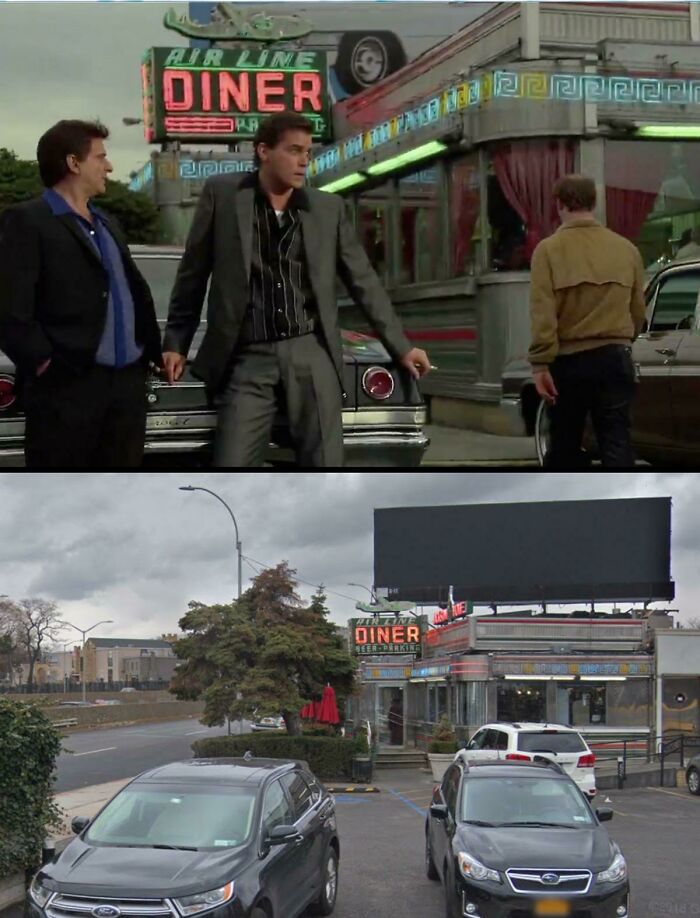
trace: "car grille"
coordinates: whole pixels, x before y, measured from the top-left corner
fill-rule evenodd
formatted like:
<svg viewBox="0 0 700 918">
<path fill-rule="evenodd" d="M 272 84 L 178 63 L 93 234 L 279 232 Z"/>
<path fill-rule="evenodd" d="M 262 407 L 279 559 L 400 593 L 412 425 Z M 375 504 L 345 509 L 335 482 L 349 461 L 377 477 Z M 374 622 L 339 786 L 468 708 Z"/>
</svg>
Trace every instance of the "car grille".
<svg viewBox="0 0 700 918">
<path fill-rule="evenodd" d="M 565 869 L 543 869 L 511 868 L 505 871 L 514 892 L 537 895 L 545 893 L 568 894 L 583 894 L 587 892 L 592 880 L 592 873 L 588 870 Z M 546 877 L 557 877 L 556 882 L 546 882 Z"/>
<path fill-rule="evenodd" d="M 177 914 L 168 901 L 163 899 L 119 898 L 110 898 L 88 897 L 58 893 L 51 899 L 46 910 L 47 918 L 92 918 L 94 910 L 106 906 L 116 910 L 113 915 L 119 914 L 131 918 L 157 918 L 157 916 L 168 916 L 174 918 Z"/>
<path fill-rule="evenodd" d="M 508 912 L 508 918 L 533 918 L 533 913 L 531 909 L 513 909 Z M 593 918 L 593 915 L 591 911 L 587 909 L 580 910 L 575 909 L 570 912 L 569 918 Z"/>
</svg>

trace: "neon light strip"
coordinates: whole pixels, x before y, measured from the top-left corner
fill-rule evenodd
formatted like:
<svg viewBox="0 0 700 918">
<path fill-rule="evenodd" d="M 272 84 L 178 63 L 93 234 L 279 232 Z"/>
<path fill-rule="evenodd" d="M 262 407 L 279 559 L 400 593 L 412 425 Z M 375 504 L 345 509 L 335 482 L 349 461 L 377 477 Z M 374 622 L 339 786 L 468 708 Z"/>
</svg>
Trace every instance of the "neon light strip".
<svg viewBox="0 0 700 918">
<path fill-rule="evenodd" d="M 210 66 L 178 65 L 172 64 L 164 67 L 163 70 L 176 70 L 207 71 L 212 73 L 221 72 L 241 72 L 290 73 L 298 73 L 305 74 L 314 73 L 320 76 L 320 71 L 316 69 L 306 69 L 292 68 L 272 67 L 265 65 L 261 66 L 233 67 L 228 66 L 224 67 Z"/>
<path fill-rule="evenodd" d="M 454 84 L 419 105 L 323 151 L 310 162 L 307 174 L 310 179 L 378 147 L 389 141 L 477 105 L 485 105 L 496 99 L 526 99 L 530 101 L 590 102 L 602 104 L 667 105 L 700 106 L 700 79 L 667 79 L 581 73 L 518 72 L 498 70 L 486 73 L 473 80 Z"/>
</svg>

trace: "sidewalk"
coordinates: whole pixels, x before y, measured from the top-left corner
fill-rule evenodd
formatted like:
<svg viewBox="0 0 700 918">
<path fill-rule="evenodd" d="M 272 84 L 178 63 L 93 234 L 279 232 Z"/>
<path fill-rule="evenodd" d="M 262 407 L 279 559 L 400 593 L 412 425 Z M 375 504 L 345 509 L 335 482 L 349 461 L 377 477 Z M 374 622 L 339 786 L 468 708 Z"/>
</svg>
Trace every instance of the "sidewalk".
<svg viewBox="0 0 700 918">
<path fill-rule="evenodd" d="M 439 425 L 428 425 L 424 430 L 431 441 L 421 463 L 422 467 L 454 467 L 465 466 L 488 467 L 508 466 L 525 467 L 538 467 L 534 438 L 501 436 Z"/>
</svg>

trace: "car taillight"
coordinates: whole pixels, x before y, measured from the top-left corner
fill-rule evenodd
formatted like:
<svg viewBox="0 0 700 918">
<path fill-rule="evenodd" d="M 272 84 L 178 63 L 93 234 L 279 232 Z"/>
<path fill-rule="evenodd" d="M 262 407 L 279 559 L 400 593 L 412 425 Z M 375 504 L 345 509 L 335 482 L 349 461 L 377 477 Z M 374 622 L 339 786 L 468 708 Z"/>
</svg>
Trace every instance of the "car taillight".
<svg viewBox="0 0 700 918">
<path fill-rule="evenodd" d="M 525 754 L 515 753 L 508 753 L 505 757 L 506 760 L 513 760 L 530 761 L 530 756 Z"/>
<path fill-rule="evenodd" d="M 578 762 L 578 767 L 594 767 L 596 758 L 594 754 L 591 753 L 580 756 Z"/>
<path fill-rule="evenodd" d="M 362 379 L 362 387 L 365 393 L 372 398 L 378 400 L 383 400 L 388 398 L 393 394 L 394 388 L 394 380 L 392 375 L 389 371 L 382 367 L 371 367 L 364 372 Z"/>
<path fill-rule="evenodd" d="M 14 378 L 9 376 L 0 376 L 0 411 L 8 409 L 15 403 L 16 399 Z"/>
</svg>

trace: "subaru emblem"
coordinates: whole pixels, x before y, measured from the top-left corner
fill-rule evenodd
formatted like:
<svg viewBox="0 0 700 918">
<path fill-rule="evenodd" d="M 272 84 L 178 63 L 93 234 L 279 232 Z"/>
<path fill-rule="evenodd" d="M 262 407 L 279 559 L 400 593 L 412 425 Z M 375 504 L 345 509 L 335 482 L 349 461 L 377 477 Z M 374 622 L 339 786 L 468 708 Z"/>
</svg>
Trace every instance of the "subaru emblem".
<svg viewBox="0 0 700 918">
<path fill-rule="evenodd" d="M 108 905 L 101 905 L 92 909 L 91 913 L 94 918 L 118 918 L 122 915 L 120 909 L 114 906 Z"/>
<path fill-rule="evenodd" d="M 541 876 L 541 880 L 544 884 L 551 885 L 557 885 L 559 882 L 559 876 L 555 873 L 546 873 Z M 100 918 L 108 918 L 108 916 L 100 916 Z"/>
</svg>

